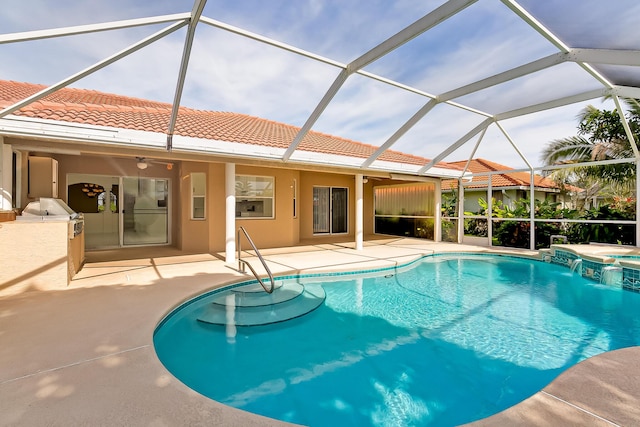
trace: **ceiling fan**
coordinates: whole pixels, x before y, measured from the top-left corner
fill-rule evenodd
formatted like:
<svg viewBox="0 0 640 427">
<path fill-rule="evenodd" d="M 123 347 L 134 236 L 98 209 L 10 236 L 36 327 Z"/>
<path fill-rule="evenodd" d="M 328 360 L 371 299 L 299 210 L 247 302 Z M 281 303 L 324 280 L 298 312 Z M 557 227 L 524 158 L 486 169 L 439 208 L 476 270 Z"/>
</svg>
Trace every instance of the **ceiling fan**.
<svg viewBox="0 0 640 427">
<path fill-rule="evenodd" d="M 166 166 L 167 170 L 172 170 L 173 168 L 174 163 L 148 159 L 144 157 L 136 157 L 137 161 L 136 165 L 138 169 L 143 170 L 147 169 L 147 167 L 151 164 L 162 164 Z"/>
</svg>

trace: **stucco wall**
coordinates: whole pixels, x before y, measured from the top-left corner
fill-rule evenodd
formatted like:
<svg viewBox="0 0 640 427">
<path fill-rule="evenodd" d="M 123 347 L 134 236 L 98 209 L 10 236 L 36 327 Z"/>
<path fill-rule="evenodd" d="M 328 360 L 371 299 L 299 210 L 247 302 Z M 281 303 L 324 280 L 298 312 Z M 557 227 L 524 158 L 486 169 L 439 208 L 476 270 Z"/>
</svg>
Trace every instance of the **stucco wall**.
<svg viewBox="0 0 640 427">
<path fill-rule="evenodd" d="M 30 289 L 63 289 L 67 287 L 70 273 L 69 254 L 68 223 L 63 221 L 29 222 L 12 221 L 0 223 L 0 257 L 2 264 L 0 271 L 0 295 L 12 294 L 26 291 Z"/>
<path fill-rule="evenodd" d="M 210 174 L 211 165 L 206 163 L 194 162 L 182 162 L 179 171 L 179 194 L 175 195 L 179 205 L 180 219 L 175 223 L 179 224 L 179 234 L 176 246 L 185 251 L 192 252 L 208 252 L 210 239 L 209 232 L 212 223 L 211 218 L 215 216 L 210 197 L 206 197 L 205 214 L 205 219 L 191 219 L 191 174 L 194 173 L 203 173 L 207 174 L 206 190 L 209 191 L 213 184 L 209 178 Z"/>
</svg>

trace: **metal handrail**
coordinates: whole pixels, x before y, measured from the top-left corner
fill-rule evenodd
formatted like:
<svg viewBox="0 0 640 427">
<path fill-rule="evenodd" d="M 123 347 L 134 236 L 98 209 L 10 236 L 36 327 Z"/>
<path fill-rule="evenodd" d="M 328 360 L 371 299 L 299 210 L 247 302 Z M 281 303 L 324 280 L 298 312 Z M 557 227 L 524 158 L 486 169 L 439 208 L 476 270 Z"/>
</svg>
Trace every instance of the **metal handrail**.
<svg viewBox="0 0 640 427">
<path fill-rule="evenodd" d="M 239 227 L 237 234 L 238 256 L 239 270 L 244 273 L 245 272 L 244 265 L 248 266 L 251 271 L 260 284 L 267 293 L 271 294 L 274 289 L 274 278 L 271 272 L 264 259 L 255 245 L 247 232 L 243 227 Z M 267 273 L 269 277 L 270 281 L 270 286 L 268 287 L 265 285 L 249 262 L 242 259 L 241 256 L 241 248 L 240 231 L 242 231 L 261 262 Z"/>
</svg>

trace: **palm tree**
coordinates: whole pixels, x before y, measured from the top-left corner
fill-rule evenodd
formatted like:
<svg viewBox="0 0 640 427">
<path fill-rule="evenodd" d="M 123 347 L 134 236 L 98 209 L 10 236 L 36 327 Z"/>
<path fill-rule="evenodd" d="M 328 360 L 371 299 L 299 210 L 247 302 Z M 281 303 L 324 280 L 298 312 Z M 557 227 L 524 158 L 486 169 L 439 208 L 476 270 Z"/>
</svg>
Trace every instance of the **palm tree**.
<svg viewBox="0 0 640 427">
<path fill-rule="evenodd" d="M 541 158 L 546 165 L 569 164 L 614 159 L 634 159 L 634 153 L 617 111 L 600 110 L 590 105 L 579 114 L 578 135 L 552 141 L 544 149 Z M 564 184 L 568 183 L 575 185 L 580 181 L 595 179 L 599 181 L 601 189 L 607 183 L 624 188 L 635 184 L 635 173 L 636 169 L 634 163 L 623 163 L 611 165 L 603 165 L 575 168 L 571 168 L 567 171 L 551 173 L 551 177 Z M 628 107 L 627 119 L 635 139 L 640 135 L 640 102 L 635 99 L 624 99 Z"/>
</svg>

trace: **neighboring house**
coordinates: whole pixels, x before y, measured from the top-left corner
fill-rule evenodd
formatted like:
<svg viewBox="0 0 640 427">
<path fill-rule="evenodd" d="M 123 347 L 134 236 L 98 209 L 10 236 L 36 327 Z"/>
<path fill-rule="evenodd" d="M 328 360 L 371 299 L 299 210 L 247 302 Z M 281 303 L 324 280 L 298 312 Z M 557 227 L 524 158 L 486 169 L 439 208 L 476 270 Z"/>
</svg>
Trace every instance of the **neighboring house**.
<svg viewBox="0 0 640 427">
<path fill-rule="evenodd" d="M 383 232 L 407 235 L 411 232 L 393 230 L 393 218 L 399 216 L 428 218 L 431 230 L 419 227 L 421 235 L 439 240 L 439 213 L 435 208 L 440 198 L 440 178 L 457 178 L 461 173 L 458 166 L 438 163 L 411 185 L 421 190 L 412 196 L 405 195 L 408 183 L 429 160 L 389 149 L 376 158 L 377 147 L 312 131 L 307 133 L 285 162 L 282 157 L 301 130 L 297 127 L 236 113 L 203 111 L 180 107 L 173 135 L 166 135 L 172 108 L 169 104 L 79 89 L 63 88 L 30 103 L 0 119 L 0 211 L 20 211 L 39 197 L 61 198 L 74 210 L 84 214 L 83 248 L 92 249 L 150 245 L 171 245 L 188 252 L 224 253 L 228 262 L 234 261 L 235 234 L 240 226 L 245 227 L 259 248 L 351 240 L 361 247 L 362 236 L 376 233 L 376 221 L 386 221 Z M 10 107 L 47 88 L 35 84 L 0 81 L 0 110 Z M 7 241 L 10 235 L 8 225 L 0 229 L 0 245 L 39 245 L 42 252 L 49 243 L 33 242 L 26 238 L 20 243 Z M 383 191 L 379 197 L 391 209 L 374 207 L 374 194 Z M 14 252 L 16 257 L 39 255 L 26 250 Z M 23 231 L 45 226 L 30 223 Z M 367 168 L 360 167 L 366 159 L 374 159 Z M 406 197 L 420 198 L 420 207 Z M 77 267 L 69 267 L 72 276 Z"/>
<path fill-rule="evenodd" d="M 527 172 L 508 172 L 514 168 L 479 158 L 470 160 L 467 170 L 470 174 L 503 171 L 507 172 L 492 174 L 491 179 L 491 195 L 494 201 L 500 201 L 506 206 L 513 208 L 517 199 L 529 199 L 531 190 L 531 174 Z M 571 186 L 568 191 L 564 191 L 552 180 L 534 173 L 534 198 L 538 200 L 547 200 L 560 203 L 562 208 L 572 208 L 576 205 L 573 200 L 580 189 Z M 489 181 L 488 176 L 474 176 L 471 181 L 464 182 L 464 211 L 478 213 L 481 209 L 477 199 L 483 198 L 486 202 L 488 197 Z M 458 190 L 458 180 L 445 180 L 442 184 L 443 195 Z M 463 169 L 467 163 L 467 160 L 450 162 L 449 164 Z"/>
</svg>

